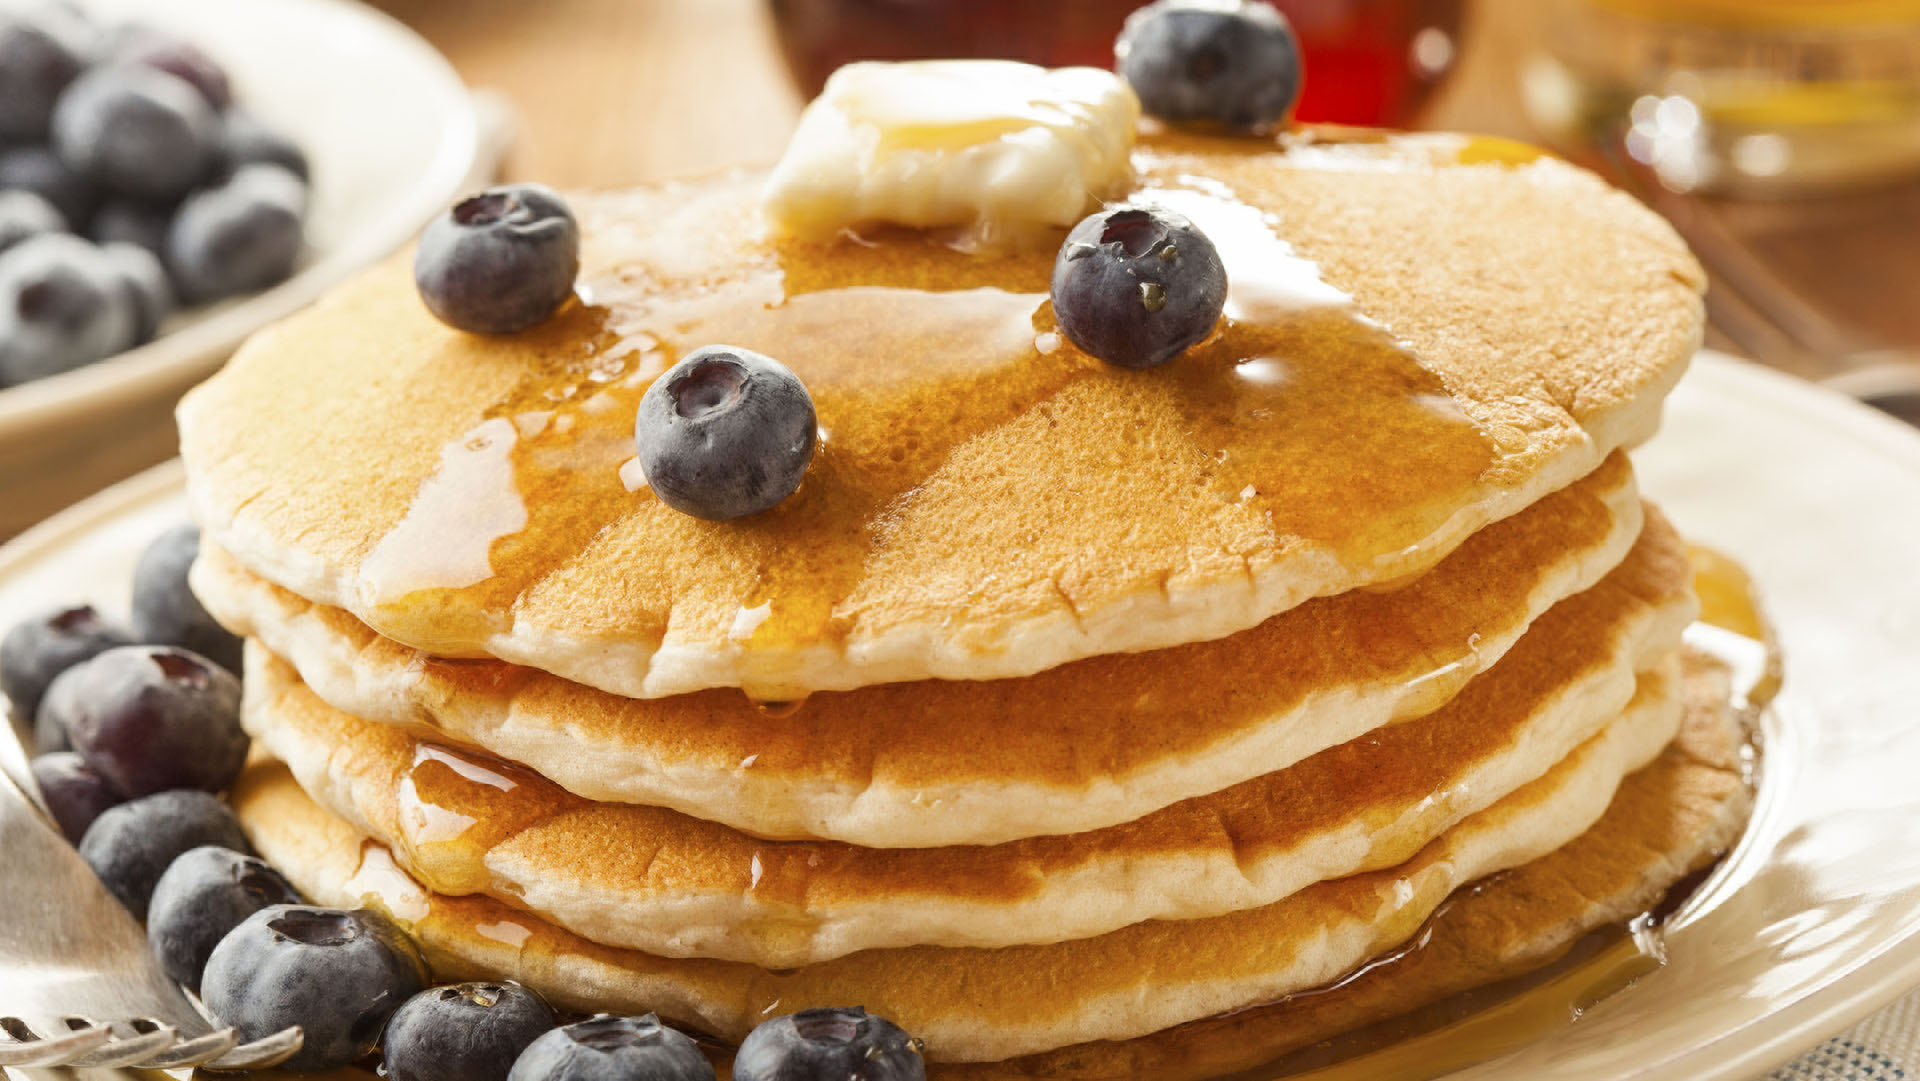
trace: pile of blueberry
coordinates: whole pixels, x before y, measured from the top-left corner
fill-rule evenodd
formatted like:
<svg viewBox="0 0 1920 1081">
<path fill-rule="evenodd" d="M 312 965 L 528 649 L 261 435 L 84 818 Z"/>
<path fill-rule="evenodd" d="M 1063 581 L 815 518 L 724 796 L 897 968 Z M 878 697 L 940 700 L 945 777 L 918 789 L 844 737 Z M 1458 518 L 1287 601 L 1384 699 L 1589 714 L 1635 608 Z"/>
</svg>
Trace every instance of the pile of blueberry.
<svg viewBox="0 0 1920 1081">
<path fill-rule="evenodd" d="M 136 835 L 152 822 L 185 838 L 237 835 L 217 800 L 194 798 L 225 790 L 242 767 L 248 744 L 238 722 L 240 641 L 217 625 L 187 588 L 186 573 L 198 546 L 198 531 L 188 525 L 162 534 L 144 552 L 135 570 L 131 627 L 118 626 L 88 605 L 51 611 L 13 628 L 0 641 L 0 683 L 18 723 L 32 723 L 38 756 L 31 765 L 57 823 L 70 839 L 94 855 L 109 887 L 139 915 L 171 856 L 135 858 L 112 840 L 131 824 Z"/>
<path fill-rule="evenodd" d="M 217 624 L 189 589 L 186 577 L 199 546 L 199 530 L 185 525 L 157 537 L 141 555 L 134 574 L 131 627 L 120 627 L 89 606 L 63 608 L 29 619 L 0 637 L 0 687 L 17 722 L 32 721 L 37 754 L 30 767 L 53 819 L 112 894 L 146 925 L 152 950 L 165 973 L 200 996 L 210 1012 L 251 1040 L 301 1025 L 306 1041 L 287 1067 L 315 1071 L 380 1058 L 383 1075 L 396 1081 L 714 1081 L 714 1069 L 698 1043 L 652 1017 L 595 1017 L 565 1026 L 538 994 L 507 980 L 435 987 L 419 950 L 389 919 L 372 910 L 345 911 L 308 906 L 282 874 L 253 855 L 231 808 L 220 797 L 244 766 L 249 744 L 240 722 L 240 640 Z M 858 1008 L 815 1009 L 767 1021 L 742 1043 L 732 1074 L 743 1081 L 924 1081 L 920 1045 L 892 1023 Z"/>
<path fill-rule="evenodd" d="M 0 10 L 0 388 L 92 363 L 152 339 L 175 306 L 200 304 L 265 288 L 289 276 L 301 248 L 309 166 L 302 150 L 234 105 L 228 74 L 194 44 L 145 25 L 101 26 L 62 0 L 45 0 L 23 11 Z"/>
</svg>

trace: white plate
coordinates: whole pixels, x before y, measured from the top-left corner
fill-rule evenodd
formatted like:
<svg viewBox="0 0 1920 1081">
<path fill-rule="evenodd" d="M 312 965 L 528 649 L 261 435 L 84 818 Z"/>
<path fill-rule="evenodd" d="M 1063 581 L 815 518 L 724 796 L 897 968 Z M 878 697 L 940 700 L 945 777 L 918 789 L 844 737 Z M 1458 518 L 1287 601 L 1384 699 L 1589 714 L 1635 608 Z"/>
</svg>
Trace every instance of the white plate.
<svg viewBox="0 0 1920 1081">
<path fill-rule="evenodd" d="M 1665 432 L 1638 455 L 1644 485 L 1691 537 L 1733 554 L 1753 571 L 1778 627 L 1786 658 L 1786 686 L 1767 729 L 1758 812 L 1738 849 L 1669 927 L 1670 964 L 1515 1055 L 1454 1074 L 1485 1081 L 1745 1081 L 1856 1021 L 1920 981 L 1920 435 L 1848 399 L 1739 362 L 1704 355 L 1671 399 Z M 103 494 L 0 550 L 0 628 L 34 610 L 79 598 L 122 610 L 132 560 L 145 539 L 183 514 L 178 467 L 171 464 Z"/>
<path fill-rule="evenodd" d="M 302 145 L 312 162 L 313 183 L 306 252 L 296 277 L 268 291 L 183 315 L 156 341 L 101 363 L 0 391 L 0 536 L 7 536 L 75 498 L 173 453 L 171 410 L 180 393 L 212 372 L 248 334 L 314 300 L 322 291 L 411 239 L 428 218 L 453 200 L 477 165 L 481 144 L 472 98 L 448 63 L 419 37 L 383 13 L 343 0 L 87 0 L 84 6 L 103 20 L 134 19 L 173 30 L 209 51 L 231 74 L 238 103 Z"/>
</svg>

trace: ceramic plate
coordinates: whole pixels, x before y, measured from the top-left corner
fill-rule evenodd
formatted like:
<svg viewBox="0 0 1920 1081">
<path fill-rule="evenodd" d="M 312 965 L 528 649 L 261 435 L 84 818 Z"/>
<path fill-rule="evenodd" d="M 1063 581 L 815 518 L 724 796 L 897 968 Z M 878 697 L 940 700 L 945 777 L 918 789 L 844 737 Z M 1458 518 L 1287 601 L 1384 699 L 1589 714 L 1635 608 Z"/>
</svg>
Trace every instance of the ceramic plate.
<svg viewBox="0 0 1920 1081">
<path fill-rule="evenodd" d="M 419 37 L 379 11 L 342 0 L 87 0 L 83 5 L 103 20 L 132 19 L 168 28 L 202 46 L 229 70 L 240 104 L 300 143 L 312 161 L 313 182 L 306 251 L 296 277 L 266 292 L 182 314 L 153 343 L 98 364 L 0 392 L 0 536 L 9 535 L 75 498 L 173 453 L 171 407 L 182 391 L 212 372 L 248 334 L 304 305 L 349 274 L 410 240 L 430 215 L 451 202 L 476 167 L 481 145 L 472 99 L 448 63 Z"/>
<path fill-rule="evenodd" d="M 1920 984 L 1920 646 L 1920 435 L 1850 400 L 1739 362 L 1705 355 L 1673 396 L 1664 433 L 1638 455 L 1644 486 L 1692 538 L 1733 554 L 1754 572 L 1781 637 L 1787 682 L 1765 726 L 1758 810 L 1740 846 L 1668 926 L 1668 964 L 1519 1051 L 1452 1074 L 1481 1081 L 1744 1081 L 1793 1056 Z M 132 560 L 145 539 L 183 514 L 178 467 L 170 464 L 103 494 L 0 550 L 0 627 L 42 607 L 83 598 L 123 610 Z M 1369 1070 L 1365 1059 L 1349 1065 L 1356 1076 L 1402 1076 L 1403 1068 Z"/>
</svg>

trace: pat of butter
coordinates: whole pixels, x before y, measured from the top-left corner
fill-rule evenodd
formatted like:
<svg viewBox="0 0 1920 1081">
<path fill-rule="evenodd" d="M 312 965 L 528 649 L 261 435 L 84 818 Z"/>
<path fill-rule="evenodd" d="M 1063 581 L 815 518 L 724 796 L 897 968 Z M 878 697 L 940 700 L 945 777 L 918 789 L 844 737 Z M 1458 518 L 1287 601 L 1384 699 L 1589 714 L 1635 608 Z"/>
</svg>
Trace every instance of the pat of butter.
<svg viewBox="0 0 1920 1081">
<path fill-rule="evenodd" d="M 833 73 L 820 97 L 807 107 L 784 156 L 774 170 L 763 193 L 763 210 L 776 232 L 821 241 L 866 224 L 889 223 L 919 228 L 957 227 L 962 244 L 983 244 L 1045 226 L 1070 226 L 1106 200 L 1124 196 L 1133 183 L 1130 157 L 1140 105 L 1129 88 L 1110 72 L 1089 68 L 1048 69 L 1008 60 L 944 60 L 894 63 L 866 62 L 848 65 Z"/>
</svg>

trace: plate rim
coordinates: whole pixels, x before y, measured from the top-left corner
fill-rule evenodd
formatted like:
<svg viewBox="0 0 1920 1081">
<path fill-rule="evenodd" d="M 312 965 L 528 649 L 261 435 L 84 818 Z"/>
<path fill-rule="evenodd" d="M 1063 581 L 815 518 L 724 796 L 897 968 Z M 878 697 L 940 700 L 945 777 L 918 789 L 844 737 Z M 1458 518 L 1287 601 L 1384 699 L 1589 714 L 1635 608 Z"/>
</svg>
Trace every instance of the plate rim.
<svg viewBox="0 0 1920 1081">
<path fill-rule="evenodd" d="M 1721 1033 L 1624 1076 L 1639 1081 L 1750 1081 L 1794 1060 L 1920 988 L 1920 908 L 1903 936 L 1882 943 L 1878 950 L 1859 959 L 1843 976 L 1777 1009 L 1767 1011 L 1745 1027 Z M 1920 431 L 1843 393 L 1743 359 L 1703 349 L 1693 364 L 1705 374 L 1707 393 L 1743 396 L 1818 424 L 1829 437 L 1852 442 L 1920 477 Z"/>
</svg>

